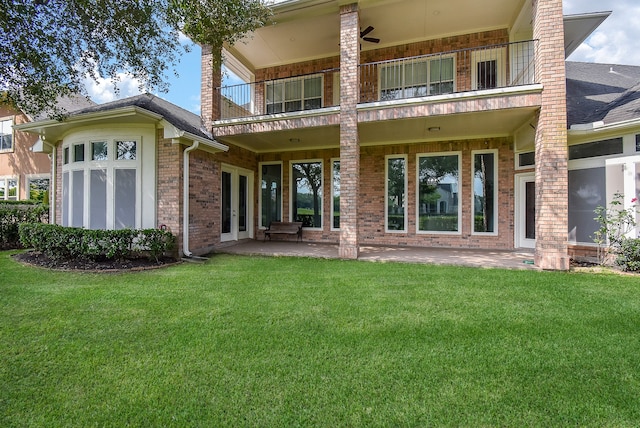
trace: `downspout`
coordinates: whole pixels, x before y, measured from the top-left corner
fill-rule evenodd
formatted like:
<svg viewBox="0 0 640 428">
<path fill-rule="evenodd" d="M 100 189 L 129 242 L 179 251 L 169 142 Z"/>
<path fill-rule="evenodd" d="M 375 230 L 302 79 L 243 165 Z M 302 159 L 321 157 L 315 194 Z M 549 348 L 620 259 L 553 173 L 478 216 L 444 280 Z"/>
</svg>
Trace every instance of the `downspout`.
<svg viewBox="0 0 640 428">
<path fill-rule="evenodd" d="M 192 145 L 186 148 L 183 153 L 183 195 L 183 254 L 187 257 L 191 257 L 192 253 L 189 249 L 189 186 L 190 182 L 189 177 L 189 158 L 190 152 L 198 148 L 199 144 L 199 141 L 194 141 Z"/>
</svg>

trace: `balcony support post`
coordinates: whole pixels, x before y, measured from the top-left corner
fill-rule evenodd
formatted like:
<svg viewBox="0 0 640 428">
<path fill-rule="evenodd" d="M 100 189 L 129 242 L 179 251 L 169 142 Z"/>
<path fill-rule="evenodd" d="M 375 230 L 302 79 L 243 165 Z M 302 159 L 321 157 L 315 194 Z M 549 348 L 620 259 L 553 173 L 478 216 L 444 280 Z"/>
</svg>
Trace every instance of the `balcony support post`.
<svg viewBox="0 0 640 428">
<path fill-rule="evenodd" d="M 221 68 L 220 64 L 214 64 L 214 55 L 211 46 L 202 46 L 201 61 L 201 118 L 206 129 L 211 132 L 212 122 L 221 118 L 220 101 L 220 92 L 217 88 L 221 87 Z"/>
<path fill-rule="evenodd" d="M 538 40 L 535 62 L 536 81 L 542 84 L 541 105 L 536 128 L 535 143 L 536 227 L 536 239 L 535 264 L 542 269 L 557 270 L 569 270 L 568 241 L 568 158 L 566 108 L 566 88 L 562 0 L 533 0 L 534 38 Z"/>
<path fill-rule="evenodd" d="M 341 6 L 340 11 L 341 24 L 340 31 L 340 173 L 340 234 L 339 257 L 347 259 L 357 259 L 359 254 L 358 217 L 360 172 L 360 149 L 359 144 L 357 106 L 359 91 L 359 79 L 358 66 L 360 61 L 359 36 L 359 14 L 357 2 Z"/>
</svg>

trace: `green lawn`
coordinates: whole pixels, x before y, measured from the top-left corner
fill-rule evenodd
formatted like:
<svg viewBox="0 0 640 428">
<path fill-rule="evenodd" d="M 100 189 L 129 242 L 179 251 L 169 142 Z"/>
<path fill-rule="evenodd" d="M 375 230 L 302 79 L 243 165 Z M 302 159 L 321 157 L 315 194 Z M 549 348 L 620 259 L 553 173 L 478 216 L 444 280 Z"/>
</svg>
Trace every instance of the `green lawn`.
<svg viewBox="0 0 640 428">
<path fill-rule="evenodd" d="M 0 252 L 0 426 L 80 427 L 99 426 L 306 427 L 415 426 L 640 426 L 640 276 L 495 270 L 422 265 L 291 258 L 267 258 L 217 255 L 204 265 L 184 264 L 164 269 L 126 274 L 73 274 L 23 267 Z"/>
</svg>

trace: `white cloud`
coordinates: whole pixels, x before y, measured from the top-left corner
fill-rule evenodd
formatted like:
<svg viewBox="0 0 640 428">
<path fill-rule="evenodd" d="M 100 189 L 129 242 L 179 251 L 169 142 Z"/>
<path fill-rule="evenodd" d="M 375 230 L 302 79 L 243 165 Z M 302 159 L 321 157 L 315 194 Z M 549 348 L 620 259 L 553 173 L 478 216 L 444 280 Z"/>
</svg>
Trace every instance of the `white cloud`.
<svg viewBox="0 0 640 428">
<path fill-rule="evenodd" d="M 637 0 L 609 0 L 605 2 L 598 0 L 565 0 L 563 4 L 563 10 L 565 14 L 576 14 L 593 12 L 612 11 L 610 15 L 595 32 L 568 58 L 573 61 L 634 65 L 640 65 L 640 52 L 637 48 L 637 42 L 640 38 L 640 6 Z"/>
<path fill-rule="evenodd" d="M 85 78 L 84 83 L 87 93 L 93 101 L 100 104 L 141 94 L 140 87 L 140 81 L 127 74 L 118 73 L 118 81 L 114 83 L 111 79 L 100 77 L 95 81 L 89 77 Z M 116 85 L 118 89 L 116 92 Z"/>
</svg>

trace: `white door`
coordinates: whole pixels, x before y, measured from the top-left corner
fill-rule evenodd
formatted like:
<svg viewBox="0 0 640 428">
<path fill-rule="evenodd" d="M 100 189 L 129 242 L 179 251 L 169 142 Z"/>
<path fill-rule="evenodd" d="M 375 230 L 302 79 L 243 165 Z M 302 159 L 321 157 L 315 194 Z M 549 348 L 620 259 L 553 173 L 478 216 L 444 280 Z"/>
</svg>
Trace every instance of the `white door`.
<svg viewBox="0 0 640 428">
<path fill-rule="evenodd" d="M 515 246 L 518 248 L 535 248 L 535 220 L 536 216 L 535 203 L 535 177 L 534 173 L 516 175 L 516 184 L 515 227 Z"/>
<path fill-rule="evenodd" d="M 221 184 L 221 193 L 222 197 L 221 210 L 221 241 L 223 242 L 249 238 L 253 238 L 253 229 L 252 225 L 253 211 L 251 202 L 253 199 L 253 172 L 235 167 L 223 165 L 222 169 Z"/>
</svg>

